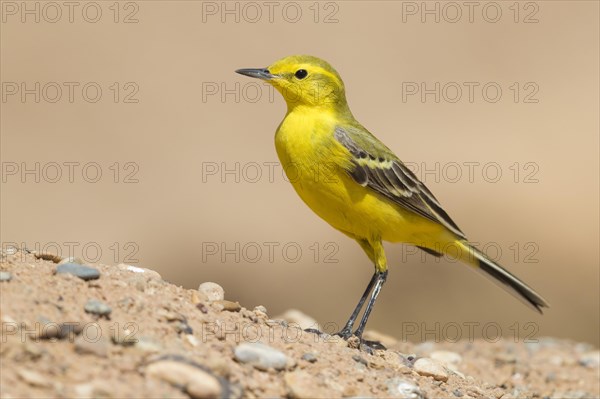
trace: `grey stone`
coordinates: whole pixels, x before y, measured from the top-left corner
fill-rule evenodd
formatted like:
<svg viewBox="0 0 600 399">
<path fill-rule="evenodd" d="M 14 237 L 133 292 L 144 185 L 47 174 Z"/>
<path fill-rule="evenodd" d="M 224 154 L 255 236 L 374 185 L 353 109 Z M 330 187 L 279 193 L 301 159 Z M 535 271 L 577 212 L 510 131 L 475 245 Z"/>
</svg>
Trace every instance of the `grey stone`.
<svg viewBox="0 0 600 399">
<path fill-rule="evenodd" d="M 100 301 L 94 299 L 90 299 L 85 305 L 84 308 L 85 312 L 95 314 L 101 316 L 108 316 L 113 310 L 106 304 Z"/>
<path fill-rule="evenodd" d="M 306 353 L 302 356 L 302 360 L 304 360 L 311 363 L 315 363 L 317 361 L 317 357 L 312 353 Z"/>
<path fill-rule="evenodd" d="M 84 280 L 91 280 L 100 278 L 100 273 L 97 269 L 87 266 L 80 265 L 75 263 L 65 263 L 67 264 L 58 265 L 56 269 L 56 273 L 60 274 L 64 273 L 71 274 Z"/>
<path fill-rule="evenodd" d="M 0 271 L 0 282 L 6 281 L 10 281 L 12 278 L 12 277 L 11 273 L 3 271 Z"/>
</svg>

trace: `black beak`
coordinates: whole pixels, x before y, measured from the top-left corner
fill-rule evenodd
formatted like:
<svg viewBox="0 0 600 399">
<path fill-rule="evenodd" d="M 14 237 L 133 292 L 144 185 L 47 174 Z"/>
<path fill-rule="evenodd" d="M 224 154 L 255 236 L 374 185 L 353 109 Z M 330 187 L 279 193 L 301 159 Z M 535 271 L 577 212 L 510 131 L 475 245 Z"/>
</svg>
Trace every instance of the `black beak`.
<svg viewBox="0 0 600 399">
<path fill-rule="evenodd" d="M 269 80 L 275 77 L 275 75 L 271 74 L 268 69 L 264 68 L 247 68 L 243 69 L 239 69 L 234 72 L 251 77 L 265 80 Z"/>
</svg>

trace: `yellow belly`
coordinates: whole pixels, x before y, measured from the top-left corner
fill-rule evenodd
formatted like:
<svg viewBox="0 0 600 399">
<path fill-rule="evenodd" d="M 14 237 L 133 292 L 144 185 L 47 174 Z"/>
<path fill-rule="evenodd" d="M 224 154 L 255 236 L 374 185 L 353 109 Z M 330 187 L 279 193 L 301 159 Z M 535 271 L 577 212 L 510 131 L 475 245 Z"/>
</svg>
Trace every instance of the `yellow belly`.
<svg viewBox="0 0 600 399">
<path fill-rule="evenodd" d="M 359 185 L 345 172 L 350 163 L 349 152 L 334 139 L 335 120 L 321 116 L 315 121 L 307 114 L 298 113 L 297 115 L 289 114 L 279 127 L 276 136 L 276 147 L 279 158 L 288 178 L 301 199 L 319 216 L 335 228 L 358 238 L 379 238 L 386 241 L 411 243 L 418 245 L 446 235 L 444 227 L 403 208 L 391 202 L 368 188 Z"/>
</svg>

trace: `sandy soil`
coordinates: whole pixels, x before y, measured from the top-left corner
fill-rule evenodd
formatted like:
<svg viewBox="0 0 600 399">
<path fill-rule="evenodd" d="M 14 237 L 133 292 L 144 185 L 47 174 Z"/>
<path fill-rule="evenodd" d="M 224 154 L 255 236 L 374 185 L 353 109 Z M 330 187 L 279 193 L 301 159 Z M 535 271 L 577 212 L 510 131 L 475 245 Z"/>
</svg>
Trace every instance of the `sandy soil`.
<svg viewBox="0 0 600 399">
<path fill-rule="evenodd" d="M 154 397 L 158 398 L 265 397 L 313 398 L 318 397 L 482 398 L 600 398 L 599 351 L 589 345 L 548 338 L 531 343 L 498 342 L 432 343 L 411 344 L 374 332 L 369 333 L 370 339 L 378 339 L 387 346 L 387 350 L 376 350 L 372 353 L 354 348 L 356 342 L 302 331 L 295 323 L 274 319 L 262 306 L 251 310 L 223 298 L 218 286 L 205 285 L 201 290 L 185 289 L 166 282 L 154 271 L 120 265 L 90 265 L 100 274 L 98 279 L 93 270 L 79 270 L 72 264 L 70 272 L 80 273 L 86 280 L 69 273 L 57 273 L 61 259 L 40 259 L 32 253 L 8 251 L 2 254 L 0 282 L 1 301 L 0 398 L 34 397 Z M 302 316 L 291 316 L 301 322 Z"/>
</svg>

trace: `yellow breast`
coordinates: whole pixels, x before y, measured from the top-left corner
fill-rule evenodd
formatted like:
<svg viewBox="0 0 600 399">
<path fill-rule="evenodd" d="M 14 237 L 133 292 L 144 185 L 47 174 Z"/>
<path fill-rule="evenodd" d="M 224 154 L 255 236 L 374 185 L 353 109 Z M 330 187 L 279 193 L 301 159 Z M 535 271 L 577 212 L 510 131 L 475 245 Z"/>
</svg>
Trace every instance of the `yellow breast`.
<svg viewBox="0 0 600 399">
<path fill-rule="evenodd" d="M 278 129 L 275 138 L 276 148 L 279 158 L 289 180 L 300 197 L 314 212 L 336 229 L 360 238 L 379 237 L 387 241 L 398 242 L 408 242 L 419 241 L 434 232 L 439 233 L 441 227 L 381 197 L 371 190 L 356 183 L 347 173 L 352 163 L 350 153 L 334 138 L 334 131 L 338 122 L 333 114 L 296 107 L 292 112 L 288 113 Z M 407 229 L 407 224 L 411 224 L 411 229 Z"/>
</svg>

